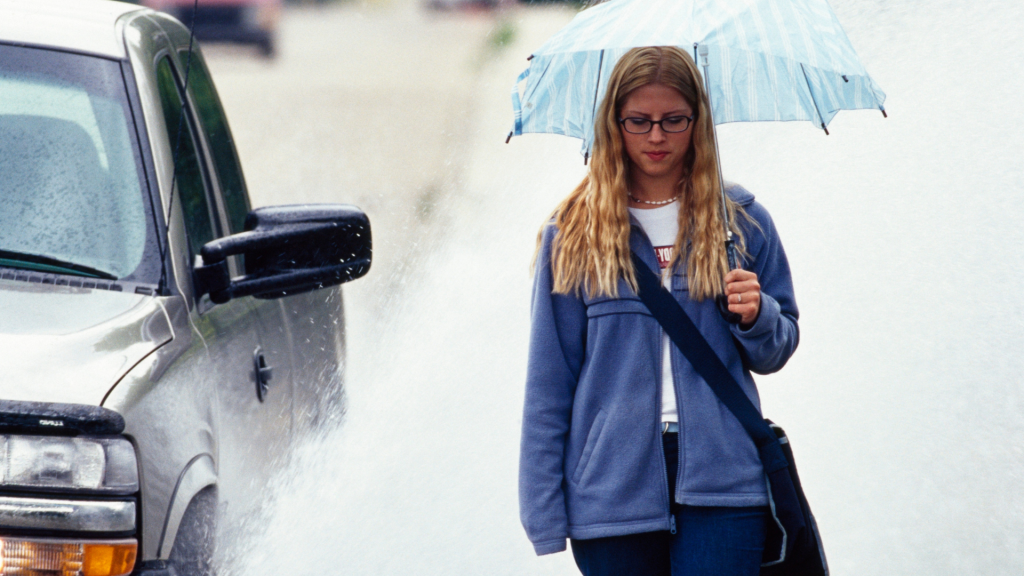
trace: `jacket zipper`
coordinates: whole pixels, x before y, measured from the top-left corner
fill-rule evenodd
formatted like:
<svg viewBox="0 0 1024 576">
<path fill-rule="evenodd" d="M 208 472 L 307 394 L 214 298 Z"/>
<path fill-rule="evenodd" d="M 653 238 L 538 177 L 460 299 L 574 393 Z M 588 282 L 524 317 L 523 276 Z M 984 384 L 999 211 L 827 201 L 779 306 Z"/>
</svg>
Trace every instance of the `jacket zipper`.
<svg viewBox="0 0 1024 576">
<path fill-rule="evenodd" d="M 684 439 L 684 429 L 683 406 L 679 392 L 679 388 L 677 374 L 674 369 L 674 363 L 673 359 L 676 354 L 673 350 L 676 346 L 669 338 L 669 350 L 670 372 L 672 375 L 672 387 L 676 402 L 676 410 L 678 426 L 677 441 L 677 461 L 676 494 L 678 499 L 679 488 L 683 479 L 684 457 L 683 453 Z M 676 526 L 675 517 L 670 508 L 670 533 L 676 535 Z M 674 271 L 670 277 L 669 290 L 671 294 L 675 297 L 674 292 L 675 275 Z"/>
<path fill-rule="evenodd" d="M 675 523 L 674 516 L 671 511 L 672 504 L 671 493 L 671 488 L 668 483 L 667 468 L 667 464 L 664 457 L 664 439 L 663 424 L 660 417 L 662 412 L 662 404 L 663 380 L 664 366 L 662 365 L 664 360 L 664 352 L 662 348 L 664 340 L 664 336 L 659 333 L 658 344 L 656 382 L 656 419 L 657 425 L 655 428 L 657 436 L 657 449 L 658 459 L 661 463 L 662 473 L 661 477 L 666 490 L 665 494 L 668 499 L 668 507 L 667 511 L 669 516 L 670 533 L 675 535 Z"/>
<path fill-rule="evenodd" d="M 661 464 L 663 484 L 666 489 L 665 495 L 669 497 L 668 510 L 670 534 L 676 535 L 676 524 L 674 515 L 671 510 L 673 504 L 671 496 L 671 488 L 668 484 L 667 467 L 664 456 L 663 436 L 661 419 L 662 409 L 662 399 L 664 367 L 664 331 L 659 325 L 659 335 L 656 355 L 657 361 L 656 384 L 656 429 L 659 460 Z M 653 252 L 653 246 L 642 227 L 636 226 L 651 252 Z M 673 391 L 677 401 L 677 421 L 679 418 L 679 396 L 675 384 L 675 376 L 673 371 Z M 679 465 L 677 465 L 677 486 L 679 479 Z M 671 358 L 672 354 L 670 348 L 670 372 L 671 370 Z M 682 428 L 680 427 L 680 437 Z"/>
<path fill-rule="evenodd" d="M 677 443 L 677 457 L 676 496 L 678 497 L 679 489 L 683 479 L 684 459 L 684 428 L 683 405 L 679 391 L 677 374 L 674 369 L 674 363 L 672 359 L 677 354 L 671 351 L 677 346 L 669 339 L 669 348 L 670 368 L 673 380 L 673 391 L 676 401 L 676 409 L 678 426 Z M 675 299 L 674 291 L 675 275 L 674 271 L 670 277 L 669 291 Z M 672 520 L 671 525 L 673 534 L 675 534 L 675 518 L 672 514 Z"/>
</svg>

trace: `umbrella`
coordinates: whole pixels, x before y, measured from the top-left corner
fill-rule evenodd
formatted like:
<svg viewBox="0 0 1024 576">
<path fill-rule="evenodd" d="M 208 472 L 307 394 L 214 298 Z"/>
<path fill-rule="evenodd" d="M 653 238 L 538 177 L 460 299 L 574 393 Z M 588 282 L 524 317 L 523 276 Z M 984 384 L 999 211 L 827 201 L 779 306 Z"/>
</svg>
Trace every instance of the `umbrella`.
<svg viewBox="0 0 1024 576">
<path fill-rule="evenodd" d="M 551 133 L 581 138 L 585 163 L 592 149 L 596 108 L 603 96 L 612 67 L 627 50 L 642 46 L 674 46 L 693 51 L 695 60 L 702 70 L 715 124 L 744 121 L 810 121 L 828 133 L 827 125 L 839 110 L 878 109 L 884 114 L 885 95 L 867 73 L 827 0 L 610 0 L 584 10 L 531 55 L 529 67 L 520 75 L 512 91 L 515 122 L 509 137 L 529 133 Z M 730 268 L 735 268 L 735 257 L 729 241 Z M 525 80 L 526 85 L 520 96 L 519 85 Z"/>
<path fill-rule="evenodd" d="M 531 55 L 530 64 L 513 87 L 515 125 L 510 136 L 526 133 L 555 133 L 583 139 L 583 153 L 588 156 L 593 142 L 594 112 L 603 95 L 611 68 L 627 50 L 641 46 L 669 46 L 706 51 L 706 59 L 695 53 L 695 59 L 705 72 L 715 124 L 742 121 L 777 121 L 808 120 L 824 129 L 839 110 L 883 108 L 885 95 L 868 74 L 826 0 L 612 0 L 581 11 L 573 20 Z M 519 83 L 528 81 L 520 98 Z"/>
</svg>

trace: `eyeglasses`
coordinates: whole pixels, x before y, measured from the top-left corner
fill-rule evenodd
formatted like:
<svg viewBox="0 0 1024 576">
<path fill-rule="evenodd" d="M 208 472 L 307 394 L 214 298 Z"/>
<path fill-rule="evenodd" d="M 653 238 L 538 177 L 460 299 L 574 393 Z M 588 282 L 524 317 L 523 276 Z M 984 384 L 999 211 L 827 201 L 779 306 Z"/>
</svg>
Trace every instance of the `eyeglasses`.
<svg viewBox="0 0 1024 576">
<path fill-rule="evenodd" d="M 651 131 L 654 125 L 659 125 L 663 132 L 668 133 L 678 133 L 685 132 L 694 118 L 694 116 L 673 116 L 664 118 L 658 121 L 642 118 L 621 118 L 619 121 L 625 131 L 632 134 L 645 134 Z"/>
</svg>

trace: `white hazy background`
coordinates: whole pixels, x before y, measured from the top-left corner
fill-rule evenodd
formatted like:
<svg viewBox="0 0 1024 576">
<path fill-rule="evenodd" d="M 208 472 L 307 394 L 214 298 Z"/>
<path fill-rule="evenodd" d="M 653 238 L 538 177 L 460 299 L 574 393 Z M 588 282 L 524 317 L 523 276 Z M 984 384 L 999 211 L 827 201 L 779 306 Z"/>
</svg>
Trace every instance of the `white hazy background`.
<svg viewBox="0 0 1024 576">
<path fill-rule="evenodd" d="M 758 379 L 765 413 L 785 426 L 794 443 L 806 491 L 818 518 L 833 575 L 1018 575 L 1024 573 L 1024 348 L 1022 193 L 1024 189 L 1024 4 L 1013 0 L 833 0 L 832 4 L 869 71 L 887 94 L 888 119 L 873 111 L 839 113 L 827 137 L 807 123 L 726 125 L 719 129 L 725 176 L 753 191 L 774 217 L 791 262 L 801 314 L 801 346 L 782 373 Z M 570 553 L 536 558 L 519 524 L 517 497 L 518 448 L 527 343 L 531 261 L 538 226 L 584 173 L 577 141 L 555 136 L 525 136 L 503 144 L 511 119 L 508 90 L 530 51 L 572 17 L 570 12 L 514 10 L 507 16 L 517 27 L 516 43 L 476 72 L 466 134 L 448 190 L 435 207 L 445 213 L 412 263 L 381 284 L 365 279 L 347 286 L 348 333 L 347 414 L 339 431 L 301 447 L 292 467 L 281 473 L 261 526 L 247 542 L 234 544 L 228 574 L 477 575 L 575 575 Z M 370 293 L 386 283 L 395 293 Z M 422 18 L 414 9 L 403 18 Z"/>
</svg>

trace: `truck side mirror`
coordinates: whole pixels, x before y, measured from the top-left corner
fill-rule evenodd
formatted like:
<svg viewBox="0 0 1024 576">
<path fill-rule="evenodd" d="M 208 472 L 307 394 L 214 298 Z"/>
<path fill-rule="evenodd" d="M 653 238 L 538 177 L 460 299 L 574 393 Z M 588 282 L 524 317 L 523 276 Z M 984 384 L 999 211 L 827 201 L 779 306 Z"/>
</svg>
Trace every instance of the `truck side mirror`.
<svg viewBox="0 0 1024 576">
<path fill-rule="evenodd" d="M 224 303 L 235 297 L 252 295 L 258 298 L 276 298 L 340 284 L 364 276 L 370 268 L 372 255 L 371 229 L 368 217 L 356 206 L 341 204 L 308 204 L 259 208 L 250 212 L 245 223 L 246 231 L 212 241 L 203 246 L 194 269 L 199 295 L 209 293 L 213 303 Z M 231 279 L 227 265 L 227 256 L 244 255 L 245 275 Z"/>
</svg>

